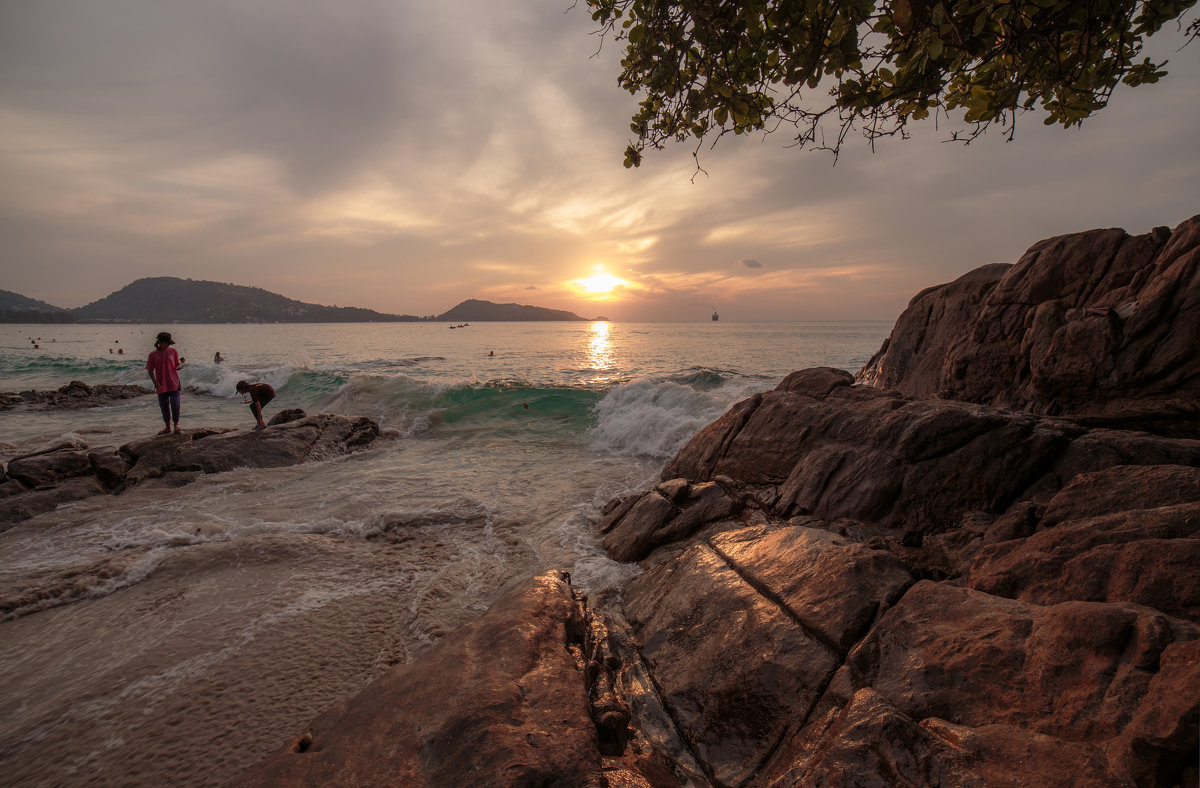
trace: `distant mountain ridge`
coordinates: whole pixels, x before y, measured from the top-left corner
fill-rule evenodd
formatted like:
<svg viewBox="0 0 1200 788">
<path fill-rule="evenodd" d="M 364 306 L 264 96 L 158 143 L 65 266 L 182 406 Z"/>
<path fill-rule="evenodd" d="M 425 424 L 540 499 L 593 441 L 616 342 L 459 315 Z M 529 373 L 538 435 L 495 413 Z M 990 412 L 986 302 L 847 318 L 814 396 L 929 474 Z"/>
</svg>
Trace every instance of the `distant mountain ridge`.
<svg viewBox="0 0 1200 788">
<path fill-rule="evenodd" d="M 37 323 L 50 322 L 74 322 L 74 319 L 68 310 L 6 290 L 0 290 L 0 322 L 33 322 Z"/>
<path fill-rule="evenodd" d="M 88 321 L 214 323 L 315 322 L 398 322 L 419 320 L 414 316 L 392 315 L 355 307 L 326 306 L 297 301 L 260 288 L 215 282 L 167 277 L 153 277 L 140 279 L 97 301 L 71 311 L 78 319 Z"/>
<path fill-rule="evenodd" d="M 435 319 L 442 321 L 585 321 L 589 319 L 577 315 L 571 312 L 513 303 L 501 304 L 475 299 L 467 299 Z"/>
<path fill-rule="evenodd" d="M 224 323 L 408 322 L 429 321 L 465 322 L 474 321 L 583 321 L 588 319 L 567 311 L 512 303 L 500 304 L 474 299 L 464 301 L 441 315 L 420 317 L 382 313 L 366 308 L 327 306 L 297 301 L 261 288 L 172 277 L 151 277 L 139 279 L 101 299 L 76 309 L 66 309 L 0 289 L 0 322 Z"/>
</svg>

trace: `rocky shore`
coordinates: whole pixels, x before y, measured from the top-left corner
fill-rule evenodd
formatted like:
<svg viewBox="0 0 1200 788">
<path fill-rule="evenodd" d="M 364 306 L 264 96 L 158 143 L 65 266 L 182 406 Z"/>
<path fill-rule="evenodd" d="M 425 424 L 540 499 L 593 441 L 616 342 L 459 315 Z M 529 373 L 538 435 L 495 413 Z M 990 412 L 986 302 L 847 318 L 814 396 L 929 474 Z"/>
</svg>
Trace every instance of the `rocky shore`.
<svg viewBox="0 0 1200 788">
<path fill-rule="evenodd" d="M 276 414 L 266 430 L 206 429 L 186 430 L 181 434 L 160 435 L 118 446 L 91 446 L 79 441 L 66 442 L 34 453 L 10 458 L 0 473 L 0 531 L 65 503 L 97 495 L 122 493 L 134 485 L 152 483 L 176 487 L 192 482 L 202 474 L 223 472 L 239 468 L 271 468 L 330 458 L 362 449 L 380 436 L 379 425 L 363 416 L 355 419 L 331 414 L 306 415 L 301 409 L 289 409 Z M 91 386 L 76 381 L 55 392 L 26 392 L 18 396 L 32 407 L 80 408 L 151 392 L 139 386 Z"/>
<path fill-rule="evenodd" d="M 916 295 L 881 351 L 857 377 L 832 369 L 806 369 L 738 405 L 694 437 L 666 466 L 656 488 L 609 503 L 599 527 L 611 556 L 645 569 L 611 597 L 587 600 L 557 571 L 512 587 L 483 617 L 316 720 L 291 743 L 244 775 L 238 785 L 772 786 L 1195 786 L 1200 731 L 1200 217 L 1138 237 L 1107 229 L 1042 241 L 1014 265 L 992 265 Z"/>
<path fill-rule="evenodd" d="M 1013 265 L 989 265 L 915 296 L 879 353 L 856 377 L 835 369 L 804 369 L 737 405 L 701 431 L 668 462 L 654 488 L 609 502 L 597 526 L 609 555 L 643 569 L 616 592 L 589 599 L 559 570 L 512 583 L 486 613 L 331 709 L 234 782 L 243 786 L 493 785 L 616 788 L 850 786 L 1197 786 L 1200 734 L 1200 217 L 1141 236 L 1102 229 L 1041 241 Z M 284 412 L 264 432 L 202 431 L 97 449 L 66 446 L 11 460 L 0 484 L 0 524 L 55 506 L 66 495 L 117 494 L 134 484 L 184 484 L 202 473 L 303 462 L 363 448 L 379 435 L 370 420 Z"/>
</svg>

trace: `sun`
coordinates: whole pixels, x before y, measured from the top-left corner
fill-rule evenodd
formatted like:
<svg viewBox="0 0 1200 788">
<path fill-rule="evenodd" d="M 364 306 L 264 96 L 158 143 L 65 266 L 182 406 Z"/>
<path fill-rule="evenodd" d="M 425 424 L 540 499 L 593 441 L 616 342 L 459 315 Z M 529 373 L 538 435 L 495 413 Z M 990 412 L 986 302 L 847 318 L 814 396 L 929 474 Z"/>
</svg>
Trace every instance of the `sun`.
<svg viewBox="0 0 1200 788">
<path fill-rule="evenodd" d="M 607 294 L 617 287 L 627 285 L 628 282 L 611 274 L 602 272 L 586 278 L 575 280 L 574 283 L 583 289 L 584 292 L 590 294 Z"/>
</svg>

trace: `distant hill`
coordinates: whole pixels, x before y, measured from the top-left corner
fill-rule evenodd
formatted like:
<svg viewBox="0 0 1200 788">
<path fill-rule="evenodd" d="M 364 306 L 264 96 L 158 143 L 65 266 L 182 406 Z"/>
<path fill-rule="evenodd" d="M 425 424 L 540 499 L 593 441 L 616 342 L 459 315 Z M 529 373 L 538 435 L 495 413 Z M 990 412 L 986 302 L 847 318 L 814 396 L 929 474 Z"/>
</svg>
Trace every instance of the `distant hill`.
<svg viewBox="0 0 1200 788">
<path fill-rule="evenodd" d="M 362 308 L 325 306 L 296 301 L 260 288 L 171 277 L 154 277 L 140 279 L 100 300 L 71 311 L 79 320 L 98 321 L 161 323 L 168 322 L 197 323 L 248 323 L 393 322 L 410 322 L 419 320 L 413 316 L 385 314 Z"/>
<path fill-rule="evenodd" d="M 17 323 L 74 322 L 74 318 L 69 311 L 59 307 L 9 291 L 0 290 L 0 322 Z"/>
<path fill-rule="evenodd" d="M 583 321 L 590 320 L 567 311 L 512 303 L 501 304 L 475 299 L 466 300 L 441 315 L 421 317 L 380 313 L 366 308 L 326 306 L 297 301 L 260 288 L 172 277 L 151 277 L 137 280 L 99 300 L 75 309 L 65 309 L 0 289 L 0 322 L 14 323 L 77 322 L 154 323 L 272 323 L 470 321 Z"/>
<path fill-rule="evenodd" d="M 584 321 L 588 319 L 567 311 L 511 303 L 501 304 L 470 298 L 434 319 L 441 321 L 461 322 L 476 321 Z"/>
</svg>

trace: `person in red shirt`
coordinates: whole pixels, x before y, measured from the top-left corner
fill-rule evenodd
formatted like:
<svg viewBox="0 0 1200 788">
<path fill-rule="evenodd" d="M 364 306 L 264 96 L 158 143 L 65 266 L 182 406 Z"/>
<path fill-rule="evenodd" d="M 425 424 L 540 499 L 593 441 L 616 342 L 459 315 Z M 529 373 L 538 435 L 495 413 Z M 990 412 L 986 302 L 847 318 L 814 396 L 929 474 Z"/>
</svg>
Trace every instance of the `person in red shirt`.
<svg viewBox="0 0 1200 788">
<path fill-rule="evenodd" d="M 182 433 L 179 425 L 180 415 L 180 379 L 178 373 L 185 359 L 179 356 L 170 333 L 161 331 L 156 338 L 155 349 L 149 355 L 146 366 L 147 373 L 154 384 L 165 426 L 158 434 L 163 435 L 171 433 L 173 427 L 175 434 Z"/>
</svg>

